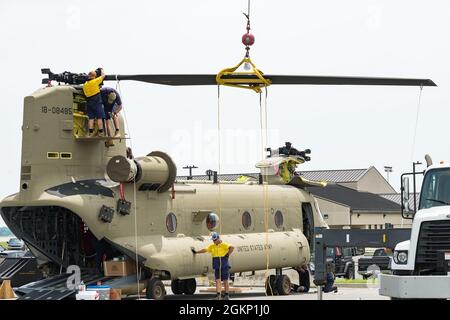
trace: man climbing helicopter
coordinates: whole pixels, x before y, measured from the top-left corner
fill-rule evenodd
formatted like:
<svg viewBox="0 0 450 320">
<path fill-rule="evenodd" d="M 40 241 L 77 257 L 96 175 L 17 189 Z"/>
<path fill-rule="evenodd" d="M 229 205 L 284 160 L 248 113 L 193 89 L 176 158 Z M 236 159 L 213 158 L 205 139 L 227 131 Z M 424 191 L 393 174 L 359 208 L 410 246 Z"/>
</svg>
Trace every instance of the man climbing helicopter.
<svg viewBox="0 0 450 320">
<path fill-rule="evenodd" d="M 88 74 L 88 80 L 84 83 L 83 87 L 83 91 L 86 97 L 86 101 L 88 117 L 89 119 L 88 123 L 89 133 L 89 137 L 94 137 L 94 119 L 98 120 L 97 121 L 99 136 L 103 136 L 103 120 L 105 117 L 100 90 L 100 86 L 105 78 L 105 74 L 103 69 L 100 69 L 96 71 L 90 71 Z M 101 71 L 99 75 L 97 71 Z"/>
<path fill-rule="evenodd" d="M 120 137 L 120 128 L 118 116 L 119 113 L 122 109 L 122 100 L 118 91 L 110 87 L 102 87 L 100 90 L 102 100 L 104 108 L 106 125 L 106 129 L 109 136 L 113 136 L 115 138 Z M 113 132 L 111 122 L 111 118 L 114 125 L 115 130 L 113 135 Z"/>
</svg>

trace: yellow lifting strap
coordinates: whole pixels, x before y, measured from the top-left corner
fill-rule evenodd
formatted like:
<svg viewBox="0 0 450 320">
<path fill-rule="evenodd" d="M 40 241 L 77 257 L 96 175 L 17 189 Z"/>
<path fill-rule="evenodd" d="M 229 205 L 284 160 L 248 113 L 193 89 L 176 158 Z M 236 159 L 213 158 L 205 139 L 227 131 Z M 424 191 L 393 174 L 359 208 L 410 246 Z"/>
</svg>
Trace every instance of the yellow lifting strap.
<svg viewBox="0 0 450 320">
<path fill-rule="evenodd" d="M 217 74 L 216 80 L 219 85 L 231 86 L 232 87 L 248 89 L 255 91 L 256 93 L 260 93 L 262 91 L 261 88 L 269 86 L 272 82 L 268 79 L 265 79 L 262 72 L 256 68 L 255 64 L 251 60 L 249 57 L 244 57 L 235 67 L 229 68 L 224 69 Z M 240 66 L 245 63 L 249 63 L 252 67 L 251 71 L 247 72 L 235 72 Z M 244 77 L 239 79 L 239 76 L 247 76 L 249 75 L 256 76 L 256 78 L 249 79 Z M 238 77 L 227 78 L 227 76 L 236 76 Z"/>
</svg>

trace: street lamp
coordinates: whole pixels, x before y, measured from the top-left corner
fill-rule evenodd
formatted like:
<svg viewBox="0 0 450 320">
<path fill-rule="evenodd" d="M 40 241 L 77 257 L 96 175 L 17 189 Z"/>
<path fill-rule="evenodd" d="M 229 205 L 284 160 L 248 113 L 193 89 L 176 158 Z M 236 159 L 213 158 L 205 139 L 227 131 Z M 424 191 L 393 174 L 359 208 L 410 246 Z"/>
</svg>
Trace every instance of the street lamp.
<svg viewBox="0 0 450 320">
<path fill-rule="evenodd" d="M 389 183 L 389 173 L 391 173 L 393 171 L 391 166 L 384 166 L 384 170 L 387 174 L 387 180 Z"/>
</svg>

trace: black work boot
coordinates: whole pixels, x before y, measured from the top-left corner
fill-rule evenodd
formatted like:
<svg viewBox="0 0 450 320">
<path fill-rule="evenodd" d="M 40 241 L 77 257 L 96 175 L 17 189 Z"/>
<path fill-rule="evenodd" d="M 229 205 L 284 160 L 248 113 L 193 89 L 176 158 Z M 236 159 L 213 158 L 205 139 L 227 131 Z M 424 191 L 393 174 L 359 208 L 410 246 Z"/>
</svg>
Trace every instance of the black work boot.
<svg viewBox="0 0 450 320">
<path fill-rule="evenodd" d="M 221 293 L 220 292 L 216 292 L 216 296 L 213 298 L 211 299 L 214 300 L 221 300 Z"/>
</svg>

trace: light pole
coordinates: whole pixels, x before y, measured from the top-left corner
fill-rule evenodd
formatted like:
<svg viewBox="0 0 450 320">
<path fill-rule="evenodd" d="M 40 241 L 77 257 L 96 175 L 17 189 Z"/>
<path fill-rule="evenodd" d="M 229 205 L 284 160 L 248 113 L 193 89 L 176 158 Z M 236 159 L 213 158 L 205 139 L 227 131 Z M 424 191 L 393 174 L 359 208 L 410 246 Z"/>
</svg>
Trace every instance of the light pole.
<svg viewBox="0 0 450 320">
<path fill-rule="evenodd" d="M 384 170 L 387 174 L 387 180 L 389 184 L 389 173 L 391 173 L 393 171 L 391 166 L 384 166 Z"/>
<path fill-rule="evenodd" d="M 192 180 L 192 169 L 197 169 L 198 167 L 194 165 L 189 165 L 182 168 L 184 169 L 188 169 L 189 171 L 189 177 L 188 175 L 187 180 Z"/>
</svg>

